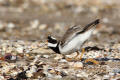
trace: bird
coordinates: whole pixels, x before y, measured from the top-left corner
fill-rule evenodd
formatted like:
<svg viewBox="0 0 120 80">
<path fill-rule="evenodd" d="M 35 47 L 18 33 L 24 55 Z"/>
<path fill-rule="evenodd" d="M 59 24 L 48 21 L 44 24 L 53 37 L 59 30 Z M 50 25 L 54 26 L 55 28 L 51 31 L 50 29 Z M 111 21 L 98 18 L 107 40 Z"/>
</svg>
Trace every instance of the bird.
<svg viewBox="0 0 120 80">
<path fill-rule="evenodd" d="M 86 41 L 90 38 L 93 32 L 96 28 L 96 25 L 98 25 L 100 21 L 100 19 L 95 19 L 97 20 L 93 21 L 85 26 L 82 30 L 81 27 L 82 26 L 75 25 L 67 30 L 63 36 L 61 40 L 58 41 L 58 40 L 50 35 L 48 37 L 48 47 L 54 51 L 55 52 L 61 54 L 66 54 L 64 55 L 69 54 L 75 52 L 77 52 L 77 56 L 78 56 L 80 51 L 81 51 L 81 48 Z M 82 58 L 83 53 L 81 56 L 80 58 Z M 83 50 L 82 54 L 84 51 L 84 48 Z"/>
</svg>

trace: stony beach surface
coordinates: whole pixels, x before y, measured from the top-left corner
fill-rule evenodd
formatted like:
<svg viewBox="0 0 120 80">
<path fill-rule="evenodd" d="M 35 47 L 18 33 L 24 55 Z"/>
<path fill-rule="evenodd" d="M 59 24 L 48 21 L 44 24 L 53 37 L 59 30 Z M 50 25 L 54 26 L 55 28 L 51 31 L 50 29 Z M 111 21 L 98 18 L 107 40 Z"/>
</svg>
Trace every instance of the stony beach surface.
<svg viewBox="0 0 120 80">
<path fill-rule="evenodd" d="M 32 1 L 26 0 L 0 0 L 0 80 L 120 80 L 120 22 L 119 24 L 120 18 L 120 1 L 114 0 L 105 1 L 103 0 L 67 0 L 30 0 Z M 85 50 L 82 60 L 78 60 L 72 59 L 76 56 L 76 52 L 69 55 L 65 55 L 66 59 L 61 54 L 57 54 L 47 47 L 47 36 L 52 35 L 60 40 L 65 32 L 68 28 L 74 25 L 81 25 L 82 27 L 100 17 L 100 23 L 97 27 L 90 39 L 84 44 L 82 48 L 86 49 Z M 90 61 L 94 59 L 99 62 L 96 64 Z M 88 62 L 87 59 L 91 59 Z M 78 58 L 81 56 L 79 54 Z"/>
</svg>

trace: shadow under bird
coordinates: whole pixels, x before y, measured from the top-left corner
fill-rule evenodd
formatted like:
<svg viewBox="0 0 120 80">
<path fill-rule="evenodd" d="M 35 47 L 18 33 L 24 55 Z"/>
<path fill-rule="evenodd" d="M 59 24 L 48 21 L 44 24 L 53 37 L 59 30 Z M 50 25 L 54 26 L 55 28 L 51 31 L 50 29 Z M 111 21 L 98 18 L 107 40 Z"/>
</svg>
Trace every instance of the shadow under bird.
<svg viewBox="0 0 120 80">
<path fill-rule="evenodd" d="M 76 26 L 76 25 L 68 29 L 60 41 L 57 41 L 54 37 L 50 36 L 48 36 L 48 47 L 52 49 L 54 52 L 62 54 L 69 54 L 75 52 L 79 53 L 80 50 L 82 46 L 91 36 L 93 32 L 96 28 L 96 25 L 99 24 L 100 20 L 98 19 L 92 22 L 87 25 L 86 25 L 82 30 L 80 26 Z"/>
</svg>

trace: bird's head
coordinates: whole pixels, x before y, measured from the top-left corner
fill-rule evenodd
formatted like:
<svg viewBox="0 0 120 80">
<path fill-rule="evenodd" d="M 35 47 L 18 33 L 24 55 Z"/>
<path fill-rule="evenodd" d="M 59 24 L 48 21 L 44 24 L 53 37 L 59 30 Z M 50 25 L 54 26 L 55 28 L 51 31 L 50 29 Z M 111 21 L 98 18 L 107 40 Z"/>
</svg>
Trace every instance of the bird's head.
<svg viewBox="0 0 120 80">
<path fill-rule="evenodd" d="M 53 37 L 49 35 L 48 38 L 48 47 L 56 47 L 58 43 L 56 39 Z"/>
<path fill-rule="evenodd" d="M 56 40 L 57 39 L 49 35 L 48 38 L 48 47 L 52 49 L 54 52 L 59 53 L 60 53 L 59 51 L 58 44 L 59 46 L 59 42 Z"/>
</svg>

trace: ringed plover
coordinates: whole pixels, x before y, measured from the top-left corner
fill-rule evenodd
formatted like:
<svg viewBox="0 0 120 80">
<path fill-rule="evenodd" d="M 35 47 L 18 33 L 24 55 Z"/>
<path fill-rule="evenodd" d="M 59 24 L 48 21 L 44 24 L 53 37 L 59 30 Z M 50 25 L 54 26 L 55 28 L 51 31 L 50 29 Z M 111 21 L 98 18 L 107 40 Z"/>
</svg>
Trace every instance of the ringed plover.
<svg viewBox="0 0 120 80">
<path fill-rule="evenodd" d="M 54 37 L 50 36 L 48 36 L 48 47 L 52 49 L 54 52 L 62 54 L 69 54 L 75 52 L 77 52 L 77 57 L 79 54 L 79 52 L 83 44 L 91 37 L 92 33 L 96 28 L 96 25 L 99 24 L 100 20 L 98 19 L 92 22 L 87 25 L 86 25 L 82 30 L 80 26 L 76 26 L 76 25 L 68 29 L 61 40 L 59 41 L 57 41 Z M 81 59 L 84 51 L 83 50 L 81 57 L 80 55 L 80 59 Z"/>
</svg>

